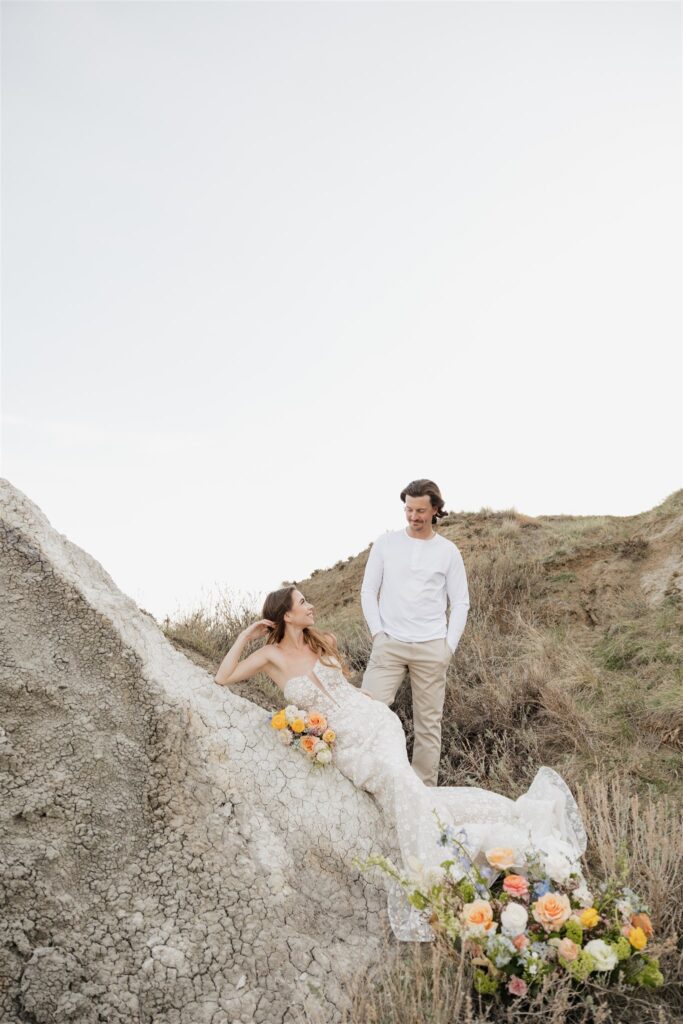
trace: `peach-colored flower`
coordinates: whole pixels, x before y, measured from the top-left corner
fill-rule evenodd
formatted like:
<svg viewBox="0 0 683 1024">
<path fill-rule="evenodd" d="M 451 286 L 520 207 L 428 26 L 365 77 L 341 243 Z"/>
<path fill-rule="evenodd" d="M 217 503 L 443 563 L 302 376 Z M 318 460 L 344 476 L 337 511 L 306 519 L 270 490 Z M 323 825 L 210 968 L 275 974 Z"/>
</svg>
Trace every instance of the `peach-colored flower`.
<svg viewBox="0 0 683 1024">
<path fill-rule="evenodd" d="M 313 735 L 306 735 L 301 737 L 300 744 L 301 748 L 309 755 L 313 754 L 319 741 L 317 737 Z"/>
<path fill-rule="evenodd" d="M 524 934 L 519 934 L 512 939 L 513 944 L 518 951 L 524 950 L 529 944 L 529 938 Z"/>
<path fill-rule="evenodd" d="M 336 734 L 334 730 L 327 728 L 322 735 L 322 739 L 327 743 L 330 744 L 334 742 L 336 738 Z"/>
<path fill-rule="evenodd" d="M 567 921 L 571 913 L 571 907 L 568 897 L 563 894 L 549 892 L 539 898 L 532 906 L 532 914 L 535 920 L 548 932 L 555 930 Z"/>
<path fill-rule="evenodd" d="M 585 909 L 580 913 L 579 918 L 581 924 L 583 928 L 590 929 L 596 926 L 600 919 L 598 911 L 595 907 L 590 907 Z"/>
<path fill-rule="evenodd" d="M 516 859 L 515 850 L 511 848 L 494 848 L 485 852 L 486 858 L 491 866 L 500 870 L 504 870 L 514 866 Z"/>
<path fill-rule="evenodd" d="M 631 924 L 636 928 L 641 928 L 648 939 L 652 938 L 654 935 L 654 930 L 649 915 L 645 912 L 634 914 L 631 918 Z"/>
<path fill-rule="evenodd" d="M 493 918 L 493 910 L 491 904 L 485 900 L 476 900 L 464 905 L 462 911 L 462 918 L 466 929 L 471 929 L 477 932 L 486 933 L 496 927 Z"/>
<path fill-rule="evenodd" d="M 505 877 L 503 884 L 504 891 L 516 897 L 523 897 L 527 895 L 529 891 L 529 885 L 526 878 L 517 874 L 510 874 Z"/>
<path fill-rule="evenodd" d="M 307 716 L 306 723 L 310 731 L 316 735 L 321 736 L 327 726 L 327 719 L 321 713 L 313 712 Z"/>
<path fill-rule="evenodd" d="M 572 940 L 566 937 L 560 940 L 557 949 L 560 956 L 568 962 L 572 962 L 578 957 L 580 949 L 578 945 Z"/>
<path fill-rule="evenodd" d="M 632 947 L 636 950 L 642 950 L 647 944 L 648 939 L 644 931 L 641 927 L 633 927 L 628 934 L 628 939 Z"/>
</svg>

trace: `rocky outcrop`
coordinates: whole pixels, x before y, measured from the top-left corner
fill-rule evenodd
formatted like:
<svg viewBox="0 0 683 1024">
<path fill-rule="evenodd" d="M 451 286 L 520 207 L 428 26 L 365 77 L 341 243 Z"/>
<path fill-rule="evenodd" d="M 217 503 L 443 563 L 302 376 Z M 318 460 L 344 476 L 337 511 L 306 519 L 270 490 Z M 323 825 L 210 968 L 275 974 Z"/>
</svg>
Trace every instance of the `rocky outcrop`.
<svg viewBox="0 0 683 1024">
<path fill-rule="evenodd" d="M 0 1019 L 33 1024 L 67 1022 L 146 1024 L 238 1024 L 338 1020 L 345 999 L 344 988 L 358 969 L 381 955 L 386 895 L 358 873 L 352 861 L 378 849 L 391 853 L 374 803 L 332 768 L 318 770 L 279 745 L 263 710 L 220 687 L 168 644 L 153 620 L 118 590 L 99 564 L 52 529 L 40 510 L 4 480 L 0 484 L 0 822 Z"/>
</svg>

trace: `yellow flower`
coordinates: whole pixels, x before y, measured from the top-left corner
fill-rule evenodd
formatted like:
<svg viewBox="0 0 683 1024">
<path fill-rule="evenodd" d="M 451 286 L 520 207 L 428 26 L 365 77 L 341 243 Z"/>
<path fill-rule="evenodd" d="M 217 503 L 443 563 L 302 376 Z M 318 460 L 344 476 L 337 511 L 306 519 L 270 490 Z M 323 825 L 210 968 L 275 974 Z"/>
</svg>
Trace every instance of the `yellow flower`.
<svg viewBox="0 0 683 1024">
<path fill-rule="evenodd" d="M 628 938 L 631 945 L 635 950 L 641 950 L 647 945 L 647 938 L 643 929 L 639 927 L 634 927 L 629 930 Z"/>
<path fill-rule="evenodd" d="M 280 730 L 286 727 L 287 723 L 286 720 L 285 711 L 281 710 L 272 717 L 271 724 L 274 729 Z"/>
<path fill-rule="evenodd" d="M 579 919 L 582 927 L 589 929 L 595 927 L 599 921 L 599 915 L 597 909 L 592 907 L 583 910 L 580 914 Z"/>
<path fill-rule="evenodd" d="M 305 729 L 305 724 L 303 720 L 298 718 L 291 723 L 291 727 L 294 733 L 301 734 Z"/>
<path fill-rule="evenodd" d="M 332 729 L 328 729 L 323 733 L 322 738 L 325 742 L 329 744 L 333 742 L 336 738 L 336 733 Z"/>
</svg>

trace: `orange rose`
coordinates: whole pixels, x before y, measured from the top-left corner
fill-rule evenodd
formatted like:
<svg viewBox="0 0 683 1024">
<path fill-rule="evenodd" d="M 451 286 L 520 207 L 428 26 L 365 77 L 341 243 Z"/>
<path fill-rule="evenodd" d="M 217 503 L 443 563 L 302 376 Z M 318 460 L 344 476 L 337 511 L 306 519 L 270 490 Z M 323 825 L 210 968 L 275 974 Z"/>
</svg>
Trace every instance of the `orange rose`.
<svg viewBox="0 0 683 1024">
<path fill-rule="evenodd" d="M 648 940 L 654 936 L 654 930 L 649 915 L 643 912 L 643 913 L 634 914 L 631 918 L 631 925 L 635 928 L 641 928 Z"/>
<path fill-rule="evenodd" d="M 495 868 L 502 870 L 508 869 L 514 865 L 516 860 L 515 850 L 511 848 L 494 848 L 486 852 L 486 857 L 490 865 Z"/>
<path fill-rule="evenodd" d="M 556 930 L 567 921 L 571 913 L 571 907 L 567 895 L 549 892 L 539 898 L 532 906 L 532 914 L 535 920 L 548 932 Z"/>
<path fill-rule="evenodd" d="M 304 735 L 300 741 L 300 747 L 308 754 L 312 755 L 319 741 L 317 737 L 312 735 Z"/>
<path fill-rule="evenodd" d="M 491 904 L 485 900 L 476 900 L 464 905 L 461 914 L 466 929 L 479 933 L 485 934 L 495 927 L 493 919 L 493 910 Z"/>
<path fill-rule="evenodd" d="M 319 713 L 313 712 L 307 716 L 307 724 L 309 729 L 318 735 L 322 735 L 327 726 L 327 722 L 326 717 Z"/>
</svg>

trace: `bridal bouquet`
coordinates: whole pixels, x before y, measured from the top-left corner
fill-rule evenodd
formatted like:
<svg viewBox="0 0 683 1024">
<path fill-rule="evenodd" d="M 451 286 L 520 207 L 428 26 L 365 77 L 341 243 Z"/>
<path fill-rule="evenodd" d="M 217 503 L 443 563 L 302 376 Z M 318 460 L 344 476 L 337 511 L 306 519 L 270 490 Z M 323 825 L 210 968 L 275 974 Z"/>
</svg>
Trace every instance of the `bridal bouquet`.
<svg viewBox="0 0 683 1024">
<path fill-rule="evenodd" d="M 577 983 L 597 974 L 603 982 L 621 980 L 637 986 L 659 987 L 664 979 L 650 945 L 654 934 L 647 907 L 621 879 L 600 884 L 592 894 L 566 844 L 549 838 L 542 849 L 527 852 L 523 861 L 509 848 L 488 849 L 480 868 L 474 865 L 467 851 L 467 834 L 441 824 L 440 844 L 449 851 L 439 873 L 425 871 L 417 862 L 411 866 L 413 877 L 403 877 L 387 857 L 372 857 L 365 866 L 378 866 L 402 886 L 411 904 L 428 915 L 431 926 L 468 957 L 474 969 L 473 984 L 480 994 L 519 998 L 536 991 L 543 979 L 554 974 L 566 974 Z"/>
<path fill-rule="evenodd" d="M 281 742 L 286 746 L 291 746 L 304 754 L 317 765 L 325 765 L 332 761 L 332 747 L 336 738 L 335 732 L 328 727 L 327 719 L 320 713 L 313 711 L 306 713 L 292 704 L 272 714 L 271 725 L 278 732 Z"/>
</svg>

